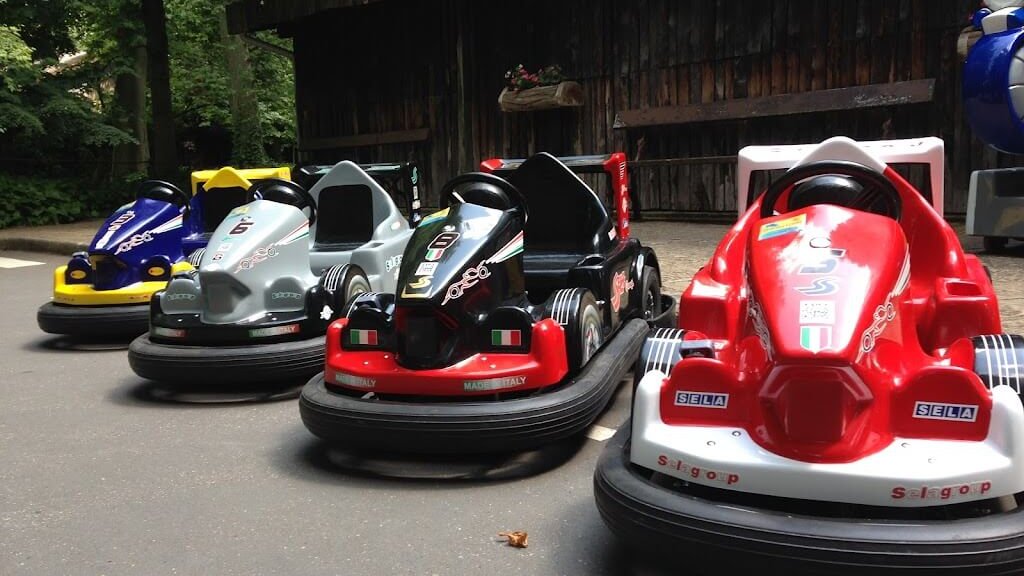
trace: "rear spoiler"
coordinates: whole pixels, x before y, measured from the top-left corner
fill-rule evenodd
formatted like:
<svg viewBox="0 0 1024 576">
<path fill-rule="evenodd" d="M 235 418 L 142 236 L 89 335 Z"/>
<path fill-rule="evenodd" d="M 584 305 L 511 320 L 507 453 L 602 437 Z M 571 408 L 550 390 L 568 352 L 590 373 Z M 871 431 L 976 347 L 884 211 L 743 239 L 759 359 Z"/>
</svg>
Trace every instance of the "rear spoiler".
<svg viewBox="0 0 1024 576">
<path fill-rule="evenodd" d="M 404 162 L 402 163 L 379 163 L 357 164 L 362 170 L 387 188 L 393 188 L 392 193 L 396 190 L 405 195 L 410 223 L 414 228 L 422 218 L 418 184 L 419 180 L 418 168 L 416 162 Z M 335 165 L 311 165 L 295 168 L 294 173 L 294 180 L 308 190 Z M 395 184 L 395 186 L 386 186 L 390 184 Z"/>
<path fill-rule="evenodd" d="M 286 180 L 291 179 L 291 170 L 286 167 L 237 169 L 229 166 L 218 169 L 195 171 L 191 173 L 190 180 L 192 195 L 196 194 L 200 185 L 203 185 L 204 189 L 240 187 L 247 190 L 255 182 L 272 178 L 278 178 Z"/>
<path fill-rule="evenodd" d="M 605 173 L 610 177 L 614 202 L 613 210 L 616 218 L 616 231 L 619 238 L 625 239 L 629 237 L 630 193 L 629 195 L 626 154 L 620 152 L 609 154 L 599 155 L 560 156 L 556 158 L 573 172 L 580 174 Z M 519 167 L 526 159 L 493 158 L 483 161 L 480 166 L 482 171 L 499 175 L 509 173 Z"/>
</svg>

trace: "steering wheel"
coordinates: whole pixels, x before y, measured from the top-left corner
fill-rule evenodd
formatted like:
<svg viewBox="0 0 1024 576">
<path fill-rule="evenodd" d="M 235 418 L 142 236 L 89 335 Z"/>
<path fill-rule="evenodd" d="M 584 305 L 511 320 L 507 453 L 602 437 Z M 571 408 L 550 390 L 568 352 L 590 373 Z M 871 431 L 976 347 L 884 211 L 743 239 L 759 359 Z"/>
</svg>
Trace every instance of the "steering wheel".
<svg viewBox="0 0 1024 576">
<path fill-rule="evenodd" d="M 309 222 L 311 226 L 315 223 L 317 214 L 316 203 L 314 199 L 305 188 L 295 182 L 274 178 L 269 178 L 255 183 L 246 192 L 246 203 L 260 199 L 272 201 L 294 206 L 300 209 L 310 208 Z"/>
<path fill-rule="evenodd" d="M 183 214 L 187 217 L 190 211 L 190 196 L 172 183 L 161 180 L 147 180 L 140 183 L 138 187 L 136 197 L 139 198 L 148 198 L 156 200 L 163 201 L 177 205 L 184 209 Z"/>
<path fill-rule="evenodd" d="M 506 210 L 516 206 L 520 207 L 524 215 L 524 222 L 528 217 L 528 208 L 524 196 L 515 186 L 506 180 L 493 174 L 481 172 L 471 172 L 457 176 L 446 183 L 440 192 L 439 201 L 440 206 L 449 206 L 455 203 L 470 203 L 501 210 Z M 485 185 L 472 187 L 464 185 L 476 183 Z M 463 186 L 465 190 L 456 190 Z"/>
<path fill-rule="evenodd" d="M 901 219 L 902 199 L 894 184 L 884 175 L 861 164 L 848 161 L 818 161 L 792 168 L 778 179 L 772 182 L 762 197 L 760 213 L 761 219 L 773 216 L 774 206 L 785 191 L 801 181 L 812 177 L 831 174 L 850 177 L 864 188 L 844 206 L 848 208 L 875 213 L 897 220 Z M 880 199 L 884 205 L 881 209 L 873 207 Z"/>
</svg>

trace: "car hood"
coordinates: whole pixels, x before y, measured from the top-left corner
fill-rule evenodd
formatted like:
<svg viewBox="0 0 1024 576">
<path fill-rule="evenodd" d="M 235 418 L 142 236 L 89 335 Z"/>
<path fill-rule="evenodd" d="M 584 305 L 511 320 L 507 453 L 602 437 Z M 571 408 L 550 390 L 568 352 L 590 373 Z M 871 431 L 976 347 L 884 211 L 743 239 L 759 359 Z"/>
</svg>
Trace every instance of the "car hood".
<svg viewBox="0 0 1024 576">
<path fill-rule="evenodd" d="M 173 262 L 180 259 L 180 240 L 182 232 L 183 213 L 180 208 L 170 203 L 147 198 L 140 198 L 134 202 L 121 207 L 106 220 L 94 237 L 89 248 L 89 253 L 115 256 L 130 266 L 137 265 L 154 254 L 164 254 Z"/>
<path fill-rule="evenodd" d="M 893 219 L 830 205 L 817 205 L 762 221 L 749 238 L 746 263 L 754 328 L 767 343 L 766 347 L 775 362 L 798 362 L 809 359 L 827 359 L 848 363 L 854 363 L 873 346 L 873 338 L 888 322 L 899 322 L 894 300 L 907 286 L 910 272 L 908 246 L 901 227 Z"/>
</svg>

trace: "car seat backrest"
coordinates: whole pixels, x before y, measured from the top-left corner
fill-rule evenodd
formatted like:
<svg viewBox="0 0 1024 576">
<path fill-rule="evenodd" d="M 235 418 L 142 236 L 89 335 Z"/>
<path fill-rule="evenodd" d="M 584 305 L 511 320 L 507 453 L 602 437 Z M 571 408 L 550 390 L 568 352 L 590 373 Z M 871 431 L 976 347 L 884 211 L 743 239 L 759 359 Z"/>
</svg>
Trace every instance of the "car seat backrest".
<svg viewBox="0 0 1024 576">
<path fill-rule="evenodd" d="M 336 247 L 344 245 L 344 249 L 353 249 L 370 241 L 373 234 L 373 200 L 370 187 L 360 184 L 327 186 L 320 191 L 318 207 L 318 223 L 315 236 L 315 243 L 319 245 L 330 245 Z"/>
<path fill-rule="evenodd" d="M 603 253 L 611 241 L 609 235 L 613 225 L 607 210 L 593 190 L 589 187 L 571 170 L 548 153 L 540 153 L 529 158 L 518 168 L 507 176 L 508 180 L 520 190 L 530 208 L 530 215 L 525 227 L 525 248 L 527 252 L 534 250 L 580 254 Z"/>
<path fill-rule="evenodd" d="M 232 209 L 245 204 L 246 190 L 237 186 L 214 189 L 207 191 L 201 183 L 198 187 L 197 193 L 202 195 L 201 201 L 203 218 L 203 232 L 213 232 L 227 216 Z"/>
<path fill-rule="evenodd" d="M 387 191 L 356 164 L 350 161 L 341 161 L 321 176 L 309 190 L 317 204 L 318 217 L 311 233 L 316 250 L 352 250 L 374 239 L 383 230 L 397 230 L 396 221 L 407 229 L 407 224 Z"/>
</svg>

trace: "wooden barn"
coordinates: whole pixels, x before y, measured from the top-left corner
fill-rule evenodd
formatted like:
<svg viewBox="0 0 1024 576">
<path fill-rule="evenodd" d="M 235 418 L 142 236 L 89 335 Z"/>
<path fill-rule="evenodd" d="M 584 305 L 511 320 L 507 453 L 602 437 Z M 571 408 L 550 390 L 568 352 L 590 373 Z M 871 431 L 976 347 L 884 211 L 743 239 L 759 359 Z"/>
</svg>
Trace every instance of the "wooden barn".
<svg viewBox="0 0 1024 576">
<path fill-rule="evenodd" d="M 624 151 L 629 155 L 636 203 L 645 214 L 735 218 L 735 154 L 743 145 L 810 142 L 841 134 L 861 140 L 936 135 L 947 142 L 946 208 L 954 216 L 965 211 L 971 170 L 1012 164 L 1014 160 L 988 149 L 969 133 L 960 102 L 961 59 L 956 44 L 978 0 L 557 0 L 245 0 L 228 5 L 229 30 L 240 34 L 269 29 L 293 39 L 299 147 L 304 161 L 330 162 L 345 158 L 367 161 L 417 160 L 423 170 L 428 206 L 444 180 L 493 156 L 524 156 L 540 150 L 564 155 Z M 506 71 L 521 63 L 531 70 L 554 63 L 579 87 L 565 106 L 533 111 L 505 111 L 498 105 Z"/>
</svg>

